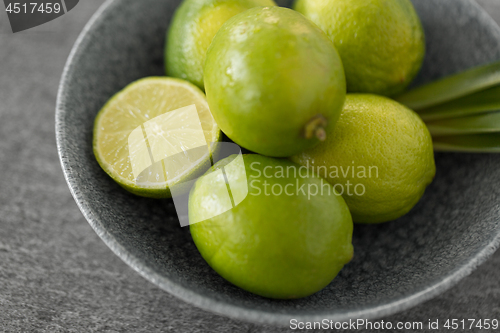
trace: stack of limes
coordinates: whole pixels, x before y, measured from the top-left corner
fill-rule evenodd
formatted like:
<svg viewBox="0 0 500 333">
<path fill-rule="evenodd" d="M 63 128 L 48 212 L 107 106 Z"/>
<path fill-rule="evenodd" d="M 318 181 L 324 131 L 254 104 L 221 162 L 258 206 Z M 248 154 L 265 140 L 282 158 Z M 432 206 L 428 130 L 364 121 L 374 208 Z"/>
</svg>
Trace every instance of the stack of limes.
<svg viewBox="0 0 500 333">
<path fill-rule="evenodd" d="M 270 298 L 295 298 L 308 296 L 326 287 L 353 256 L 352 242 L 353 222 L 378 223 L 397 219 L 409 211 L 420 199 L 435 173 L 432 140 L 425 125 L 415 112 L 387 97 L 404 90 L 420 69 L 424 55 L 424 32 L 410 0 L 297 0 L 294 10 L 276 6 L 272 0 L 184 0 L 175 14 L 167 35 L 165 61 L 167 74 L 178 78 L 149 78 L 130 85 L 111 99 L 97 116 L 94 134 L 94 152 L 102 168 L 124 188 L 138 195 L 161 198 L 172 196 L 172 187 L 198 178 L 189 192 L 189 217 L 193 239 L 202 256 L 215 271 L 232 283 L 248 291 Z M 221 138 L 219 128 L 234 142 L 256 154 L 228 156 L 209 167 L 215 161 L 214 146 Z"/>
</svg>

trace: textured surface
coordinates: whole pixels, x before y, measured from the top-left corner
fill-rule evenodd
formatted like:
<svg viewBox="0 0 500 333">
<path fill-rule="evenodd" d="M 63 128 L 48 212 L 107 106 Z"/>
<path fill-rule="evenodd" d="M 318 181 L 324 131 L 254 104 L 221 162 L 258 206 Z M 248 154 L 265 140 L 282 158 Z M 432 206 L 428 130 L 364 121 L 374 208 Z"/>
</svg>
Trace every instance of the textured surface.
<svg viewBox="0 0 500 333">
<path fill-rule="evenodd" d="M 206 331 L 227 332 L 238 331 L 271 332 L 282 331 L 273 327 L 250 324 L 208 313 L 175 298 L 139 276 L 108 249 L 87 223 L 74 203 L 62 175 L 55 147 L 53 115 L 57 86 L 65 59 L 80 30 L 101 2 L 89 0 L 82 2 L 70 13 L 35 30 L 14 35 L 6 29 L 4 13 L 0 14 L 0 139 L 0 165 L 4 173 L 0 180 L 0 332 L 86 332 L 91 331 L 114 332 Z M 398 228 L 394 223 L 385 227 L 357 228 L 357 247 L 370 245 L 372 251 L 358 254 L 373 259 L 369 262 L 358 256 L 365 278 L 346 271 L 345 276 L 353 281 L 349 289 L 361 290 L 360 294 L 369 295 L 380 291 L 367 284 L 369 280 L 381 279 L 378 275 L 367 277 L 376 266 L 387 266 L 390 258 L 379 245 L 384 243 L 384 235 L 392 232 L 398 235 L 389 254 L 412 260 L 420 269 L 417 278 L 437 265 L 442 266 L 442 262 L 424 262 L 413 249 L 421 247 L 426 237 L 449 244 L 446 255 L 452 260 L 463 253 L 454 247 L 489 233 L 477 224 L 481 221 L 496 221 L 493 213 L 496 203 L 492 202 L 498 193 L 494 185 L 499 181 L 498 156 L 471 155 L 449 158 L 440 154 L 438 158 L 438 176 L 440 180 L 427 200 L 436 199 L 435 204 L 420 206 L 408 218 L 407 225 L 433 224 L 431 229 L 420 228 L 414 232 L 409 228 Z M 383 319 L 387 321 L 422 321 L 452 318 L 500 318 L 500 256 L 498 252 L 470 276 L 448 291 L 432 300 L 406 311 Z M 431 77 L 436 77 L 440 71 L 451 72 L 453 67 L 467 67 L 453 51 L 439 64 L 426 63 Z M 136 228 L 151 232 L 158 228 L 163 241 L 169 239 L 169 231 L 178 229 L 176 223 L 157 221 L 136 221 Z M 193 253 L 188 235 L 182 234 L 175 241 L 181 245 L 167 244 L 167 250 L 173 250 L 181 259 Z M 476 61 L 494 58 L 490 41 L 472 38 L 476 46 L 491 46 L 481 52 L 468 48 Z M 495 0 L 481 0 L 490 13 L 500 20 L 499 2 Z M 428 41 L 459 50 L 456 37 Z M 450 229 L 456 234 L 469 230 L 467 239 L 449 239 L 443 233 Z M 406 269 L 397 264 L 391 281 L 399 280 Z M 103 175 L 99 178 L 109 186 L 107 190 L 114 194 L 120 193 Z M 447 15 L 439 16 L 437 9 L 435 21 L 447 27 Z M 163 255 L 146 244 L 143 249 L 157 258 Z M 115 87 L 103 90 L 96 79 L 93 84 L 103 94 L 111 94 Z M 121 60 L 119 54 L 112 52 L 109 56 L 118 67 Z M 152 207 L 146 199 L 139 204 L 154 210 L 169 209 L 162 207 Z M 94 107 L 98 102 L 79 100 L 83 107 Z M 145 49 L 140 54 L 150 52 L 161 60 L 161 51 Z M 88 179 L 80 190 L 85 191 L 93 189 Z M 440 224 L 435 215 L 450 219 L 449 223 Z M 177 271 L 183 273 L 190 269 L 189 265 L 180 265 Z M 415 243 L 402 242 L 405 237 L 413 238 Z M 462 27 L 468 24 L 466 19 L 457 21 Z M 118 195 L 117 201 L 126 200 L 127 195 Z M 447 204 L 453 205 L 453 210 L 443 209 Z M 131 69 L 141 64 L 127 63 Z M 150 70 L 162 67 L 157 62 Z M 375 240 L 369 235 L 374 232 L 378 233 Z M 199 267 L 202 273 L 206 273 L 206 267 Z M 394 294 L 405 292 L 394 288 Z M 91 155 L 84 155 L 84 159 L 91 159 Z M 157 40 L 164 38 L 157 33 Z M 85 119 L 79 119 L 82 127 Z M 131 78 L 116 78 L 125 81 Z"/>
<path fill-rule="evenodd" d="M 77 203 L 95 230 L 113 251 L 144 276 L 176 296 L 202 307 L 229 316 L 262 322 L 287 323 L 291 317 L 307 320 L 327 318 L 338 320 L 354 317 L 375 317 L 401 310 L 431 297 L 470 272 L 478 262 L 474 258 L 498 242 L 497 182 L 500 175 L 498 155 L 465 155 L 445 154 L 437 156 L 437 178 L 415 209 L 400 221 L 380 226 L 358 226 L 352 240 L 356 250 L 354 259 L 327 288 L 310 297 L 292 301 L 271 301 L 249 294 L 229 284 L 207 266 L 190 240 L 188 230 L 179 228 L 171 202 L 135 198 L 123 191 L 102 172 L 93 158 L 90 145 L 94 116 L 111 94 L 137 78 L 162 73 L 161 54 L 162 36 L 168 24 L 167 17 L 179 1 L 121 0 L 110 3 L 79 42 L 63 81 L 56 127 L 64 169 Z M 500 58 L 500 30 L 470 1 L 425 0 L 415 2 L 428 37 L 426 64 L 420 76 L 420 81 Z"/>
<path fill-rule="evenodd" d="M 425 52 L 425 37 L 417 14 L 413 8 L 410 0 L 397 1 L 375 0 L 334 0 L 335 6 L 324 6 L 325 0 L 302 0 L 295 3 L 294 8 L 318 25 L 328 36 L 332 40 L 342 59 L 346 75 L 347 91 L 351 93 L 370 93 L 388 96 L 394 96 L 402 92 L 413 80 L 418 73 L 422 64 Z"/>
</svg>

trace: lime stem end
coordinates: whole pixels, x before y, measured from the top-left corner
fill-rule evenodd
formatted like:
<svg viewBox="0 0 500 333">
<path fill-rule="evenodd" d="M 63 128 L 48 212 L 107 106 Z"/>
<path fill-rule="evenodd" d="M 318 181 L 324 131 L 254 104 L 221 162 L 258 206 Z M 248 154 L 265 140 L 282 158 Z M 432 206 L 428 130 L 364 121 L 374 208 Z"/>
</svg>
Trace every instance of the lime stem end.
<svg viewBox="0 0 500 333">
<path fill-rule="evenodd" d="M 327 136 L 326 130 L 325 129 L 327 126 L 328 122 L 324 116 L 320 115 L 316 115 L 307 123 L 304 129 L 304 137 L 307 139 L 311 139 L 314 137 L 321 141 L 325 141 Z"/>
<path fill-rule="evenodd" d="M 316 129 L 315 133 L 317 138 L 322 142 L 326 140 L 326 132 L 324 128 L 322 127 L 320 127 Z"/>
</svg>

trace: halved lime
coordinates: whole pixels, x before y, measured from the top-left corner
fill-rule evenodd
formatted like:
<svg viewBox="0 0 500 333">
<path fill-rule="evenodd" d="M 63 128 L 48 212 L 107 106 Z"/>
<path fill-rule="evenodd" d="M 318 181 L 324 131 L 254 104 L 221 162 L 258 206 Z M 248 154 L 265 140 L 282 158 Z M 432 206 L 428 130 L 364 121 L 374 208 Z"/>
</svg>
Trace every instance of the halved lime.
<svg viewBox="0 0 500 333">
<path fill-rule="evenodd" d="M 156 198 L 167 198 L 171 196 L 170 187 L 194 178 L 200 173 L 204 172 L 203 166 L 209 165 L 212 152 L 212 143 L 220 141 L 221 133 L 210 112 L 205 96 L 201 90 L 187 81 L 172 78 L 150 77 L 134 82 L 112 97 L 100 111 L 95 119 L 93 146 L 95 157 L 105 172 L 126 190 L 141 196 Z M 197 154 L 189 154 L 190 151 L 197 151 Z M 188 156 L 181 159 L 177 156 Z"/>
</svg>

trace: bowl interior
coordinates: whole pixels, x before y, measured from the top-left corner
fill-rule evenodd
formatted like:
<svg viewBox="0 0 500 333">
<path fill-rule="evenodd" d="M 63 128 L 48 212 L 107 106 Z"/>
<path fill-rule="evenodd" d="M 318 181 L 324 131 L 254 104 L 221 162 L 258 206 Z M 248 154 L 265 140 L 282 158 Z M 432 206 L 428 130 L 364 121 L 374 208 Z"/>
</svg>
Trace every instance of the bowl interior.
<svg viewBox="0 0 500 333">
<path fill-rule="evenodd" d="M 261 322 L 286 324 L 291 317 L 306 320 L 325 318 L 340 320 L 351 318 L 372 318 L 395 312 L 414 305 L 442 291 L 467 274 L 498 247 L 500 229 L 498 199 L 500 178 L 500 156 L 484 154 L 436 154 L 437 176 L 421 201 L 408 215 L 395 222 L 371 226 L 356 225 L 354 235 L 355 257 L 330 285 L 319 293 L 303 299 L 290 301 L 271 300 L 253 295 L 226 282 L 205 263 L 192 242 L 188 229 L 180 227 L 171 201 L 139 198 L 124 191 L 101 170 L 92 153 L 92 129 L 95 115 L 111 96 L 132 81 L 146 76 L 163 75 L 163 52 L 165 31 L 179 0 L 114 0 L 105 4 L 84 31 L 72 54 L 61 83 L 57 114 L 57 134 L 59 151 L 68 183 L 79 206 L 91 225 L 115 253 L 149 280 L 177 296 L 200 307 L 237 318 Z M 415 0 L 414 4 L 422 20 L 427 36 L 427 54 L 424 66 L 415 83 L 419 84 L 473 66 L 500 59 L 500 31 L 490 18 L 471 0 Z M 281 1 L 283 6 L 291 1 Z"/>
</svg>

